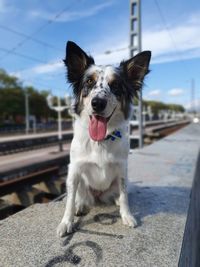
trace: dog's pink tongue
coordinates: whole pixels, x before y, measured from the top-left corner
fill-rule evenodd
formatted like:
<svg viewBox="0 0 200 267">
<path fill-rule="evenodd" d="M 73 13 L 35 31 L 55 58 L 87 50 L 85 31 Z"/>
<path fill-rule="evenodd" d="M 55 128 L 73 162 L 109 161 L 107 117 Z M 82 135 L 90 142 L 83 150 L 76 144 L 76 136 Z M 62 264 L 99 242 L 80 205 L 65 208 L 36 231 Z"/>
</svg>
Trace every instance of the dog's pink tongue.
<svg viewBox="0 0 200 267">
<path fill-rule="evenodd" d="M 95 116 L 93 115 L 91 119 L 90 117 L 89 128 L 89 132 L 91 139 L 93 139 L 95 141 L 101 141 L 105 138 L 107 129 L 107 122 L 106 118 L 99 116 Z"/>
</svg>

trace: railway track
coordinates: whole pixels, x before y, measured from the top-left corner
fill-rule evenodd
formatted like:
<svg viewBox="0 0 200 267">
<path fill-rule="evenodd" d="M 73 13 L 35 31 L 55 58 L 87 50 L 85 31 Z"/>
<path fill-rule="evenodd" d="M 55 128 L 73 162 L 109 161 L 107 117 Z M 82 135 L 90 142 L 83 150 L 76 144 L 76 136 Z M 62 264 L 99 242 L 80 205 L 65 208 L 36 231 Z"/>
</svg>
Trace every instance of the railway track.
<svg viewBox="0 0 200 267">
<path fill-rule="evenodd" d="M 59 165 L 53 165 L 55 166 L 48 167 L 44 169 L 37 171 L 35 171 L 27 175 L 20 177 L 14 178 L 14 179 L 1 182 L 0 183 L 0 197 L 4 196 L 5 195 L 10 194 L 16 191 L 20 191 L 24 189 L 26 186 L 30 186 L 29 187 L 35 184 L 37 184 L 53 178 L 58 178 L 59 174 Z"/>
<path fill-rule="evenodd" d="M 143 134 L 144 140 L 144 144 L 146 144 L 146 145 L 158 140 L 176 131 L 189 124 L 191 122 L 188 120 L 184 120 L 180 121 L 171 121 L 158 123 L 147 124 L 144 129 L 144 136 Z M 130 136 L 130 146 L 132 149 L 138 147 L 139 139 L 139 131 L 136 129 L 134 125 L 133 124 L 130 128 L 131 133 Z"/>
<path fill-rule="evenodd" d="M 65 193 L 65 181 L 61 179 L 60 169 L 60 165 L 53 165 L 53 166 L 38 170 L 23 176 L 15 178 L 11 180 L 0 182 L 0 220 L 5 218 L 15 213 L 20 211 L 34 203 L 42 203 L 51 201 L 55 199 L 59 198 L 59 196 Z M 44 188 L 44 184 L 47 189 L 46 191 Z M 64 173 L 61 174 L 64 175 Z"/>
</svg>

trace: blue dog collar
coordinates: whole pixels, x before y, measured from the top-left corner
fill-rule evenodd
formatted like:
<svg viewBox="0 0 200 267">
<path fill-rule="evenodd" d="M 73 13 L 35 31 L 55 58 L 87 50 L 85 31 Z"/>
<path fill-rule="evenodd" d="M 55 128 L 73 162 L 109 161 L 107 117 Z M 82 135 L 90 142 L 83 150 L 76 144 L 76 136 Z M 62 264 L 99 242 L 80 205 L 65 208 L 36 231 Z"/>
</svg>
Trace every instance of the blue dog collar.
<svg viewBox="0 0 200 267">
<path fill-rule="evenodd" d="M 121 132 L 118 130 L 116 130 L 114 131 L 105 138 L 104 140 L 109 140 L 114 141 L 118 139 L 121 139 L 122 137 Z"/>
</svg>

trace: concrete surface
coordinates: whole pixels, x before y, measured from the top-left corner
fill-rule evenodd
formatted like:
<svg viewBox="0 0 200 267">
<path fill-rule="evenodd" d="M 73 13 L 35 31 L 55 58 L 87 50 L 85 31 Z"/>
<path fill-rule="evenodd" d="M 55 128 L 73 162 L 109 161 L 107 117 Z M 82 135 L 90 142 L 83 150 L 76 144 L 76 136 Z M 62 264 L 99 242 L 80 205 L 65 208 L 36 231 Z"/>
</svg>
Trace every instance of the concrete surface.
<svg viewBox="0 0 200 267">
<path fill-rule="evenodd" d="M 70 146 L 70 144 L 64 144 L 63 147 L 64 152 L 59 152 L 59 148 L 58 145 L 44 148 L 37 150 L 31 150 L 13 154 L 5 155 L 0 157 L 0 183 L 3 178 L 11 173 L 16 172 L 34 165 L 39 165 L 48 161 L 55 160 L 58 158 L 63 157 L 67 154 L 69 154 Z"/>
<path fill-rule="evenodd" d="M 56 228 L 63 214 L 64 208 L 64 201 L 59 202 L 35 205 L 0 222 L 0 267 L 22 267 L 81 266 L 122 266 L 145 267 L 172 267 L 178 266 L 180 252 L 189 204 L 190 195 L 200 144 L 200 125 L 192 124 L 176 133 L 141 150 L 134 150 L 129 159 L 129 198 L 131 209 L 140 223 L 136 229 L 128 228 L 121 223 L 117 206 L 102 206 L 93 208 L 87 216 L 76 218 L 76 232 L 60 239 L 56 237 Z"/>
</svg>

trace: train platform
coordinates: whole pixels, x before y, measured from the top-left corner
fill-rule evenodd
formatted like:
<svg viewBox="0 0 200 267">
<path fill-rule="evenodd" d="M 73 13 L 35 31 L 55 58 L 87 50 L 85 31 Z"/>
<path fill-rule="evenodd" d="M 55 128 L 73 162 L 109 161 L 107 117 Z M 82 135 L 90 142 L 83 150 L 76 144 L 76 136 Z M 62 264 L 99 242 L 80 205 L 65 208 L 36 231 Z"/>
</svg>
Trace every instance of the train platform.
<svg viewBox="0 0 200 267">
<path fill-rule="evenodd" d="M 42 163 L 46 163 L 51 160 L 53 160 L 60 157 L 67 156 L 69 153 L 70 147 L 70 143 L 68 144 L 63 145 L 63 151 L 59 153 L 59 147 L 58 145 L 45 148 L 38 150 L 34 150 L 26 151 L 15 154 L 5 155 L 0 157 L 0 178 L 4 178 L 8 173 L 12 173 L 16 171 L 24 169 L 35 165 L 39 165 Z"/>
<path fill-rule="evenodd" d="M 199 230 L 200 223 L 199 192 L 200 160 L 199 156 L 200 140 L 200 124 L 190 124 L 179 131 L 157 142 L 142 149 L 136 149 L 130 154 L 128 174 L 129 180 L 129 200 L 131 211 L 138 220 L 138 228 L 130 228 L 123 225 L 120 218 L 118 206 L 95 206 L 85 217 L 76 217 L 75 232 L 62 238 L 56 237 L 56 228 L 60 221 L 64 212 L 65 200 L 43 204 L 36 204 L 0 222 L 0 255 L 1 261 L 0 266 L 19 267 L 30 266 L 28 267 L 75 266 L 123 266 L 146 267 L 172 267 L 199 266 Z"/>
<path fill-rule="evenodd" d="M 58 135 L 58 131 L 52 131 L 54 132 L 38 133 L 22 134 L 17 135 L 7 136 L 0 137 L 0 143 L 15 141 L 25 140 L 30 139 L 40 138 L 47 137 L 56 136 Z M 62 135 L 72 133 L 72 129 L 68 129 L 70 130 L 65 130 L 61 133 L 64 134 Z"/>
</svg>

